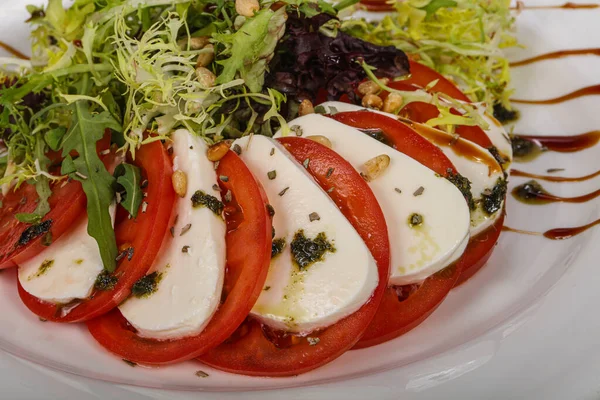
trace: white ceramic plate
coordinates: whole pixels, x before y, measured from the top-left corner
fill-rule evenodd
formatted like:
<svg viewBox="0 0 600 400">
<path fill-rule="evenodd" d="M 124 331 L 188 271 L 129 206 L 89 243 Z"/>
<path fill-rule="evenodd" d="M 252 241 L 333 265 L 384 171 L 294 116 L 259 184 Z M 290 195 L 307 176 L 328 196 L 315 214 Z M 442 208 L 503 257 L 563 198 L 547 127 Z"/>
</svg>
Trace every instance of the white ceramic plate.
<svg viewBox="0 0 600 400">
<path fill-rule="evenodd" d="M 594 345 L 600 332 L 600 318 L 595 311 L 600 300 L 598 265 L 600 230 L 594 230 L 570 240 L 557 242 L 538 237 L 504 233 L 490 262 L 476 276 L 454 291 L 434 314 L 418 328 L 395 340 L 373 348 L 349 352 L 325 367 L 298 377 L 271 379 L 237 376 L 219 372 L 194 362 L 161 369 L 133 368 L 105 351 L 91 338 L 84 326 L 68 326 L 41 322 L 22 305 L 17 294 L 14 273 L 8 270 L 0 275 L 0 290 L 3 306 L 0 315 L 0 348 L 24 361 L 5 355 L 0 360 L 5 372 L 0 381 L 12 398 L 67 397 L 135 398 L 148 395 L 157 398 L 171 398 L 175 395 L 140 387 L 193 391 L 252 391 L 268 389 L 299 388 L 285 392 L 289 398 L 365 398 L 429 398 L 438 395 L 460 394 L 469 398 L 513 398 L 529 394 L 529 398 L 566 398 L 593 393 L 600 385 L 600 378 L 574 372 L 582 369 L 584 358 L 590 367 L 600 365 L 599 351 Z M 517 22 L 518 38 L 528 48 L 511 51 L 510 57 L 515 60 L 542 53 L 570 48 L 600 47 L 600 9 L 582 10 L 539 10 L 523 12 Z M 515 97 L 535 99 L 554 97 L 600 81 L 600 57 L 584 56 L 543 62 L 514 70 Z M 580 133 L 600 127 L 600 96 L 591 96 L 552 106 L 519 106 L 522 116 L 514 130 L 520 133 L 556 135 Z M 508 226 L 535 231 L 585 224 L 600 217 L 598 202 L 528 206 L 508 200 Z M 528 165 L 515 165 L 520 169 L 542 173 L 548 168 L 564 168 L 567 176 L 583 175 L 599 169 L 600 146 L 574 154 L 547 153 Z M 0 38 L 26 51 L 28 30 L 24 24 L 26 0 L 2 0 L 0 7 Z M 590 192 L 599 188 L 600 179 L 573 184 L 545 184 L 546 188 L 558 195 L 571 196 Z M 257 398 L 280 397 L 274 392 L 254 393 Z M 197 378 L 196 370 L 208 372 L 209 378 Z M 527 4 L 552 4 L 551 0 L 531 1 Z M 124 385 L 137 387 L 108 385 L 87 378 Z M 524 181 L 511 178 L 511 187 Z M 213 397 L 225 398 L 223 392 Z"/>
</svg>

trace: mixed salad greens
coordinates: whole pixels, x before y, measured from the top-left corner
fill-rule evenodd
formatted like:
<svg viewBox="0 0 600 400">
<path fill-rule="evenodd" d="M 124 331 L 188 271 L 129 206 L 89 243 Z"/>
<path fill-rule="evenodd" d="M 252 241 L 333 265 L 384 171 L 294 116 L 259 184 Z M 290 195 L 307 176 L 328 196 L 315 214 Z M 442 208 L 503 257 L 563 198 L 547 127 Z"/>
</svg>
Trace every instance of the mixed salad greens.
<svg viewBox="0 0 600 400">
<path fill-rule="evenodd" d="M 210 143 L 251 134 L 271 135 L 280 128 L 287 130 L 286 121 L 295 117 L 302 100 L 337 99 L 345 95 L 353 101 L 358 84 L 368 77 L 387 89 L 382 77 L 400 79 L 409 73 L 407 54 L 453 79 L 473 100 L 508 107 L 509 63 L 503 58 L 501 48 L 516 44 L 511 28 L 508 0 L 410 0 L 396 3 L 396 12 L 376 24 L 354 19 L 339 20 L 338 12 L 351 6 L 358 0 L 343 0 L 335 6 L 322 0 L 257 1 L 189 0 L 77 0 L 67 9 L 60 0 L 49 0 L 46 7 L 28 6 L 32 27 L 32 60 L 0 59 L 7 68 L 0 70 L 0 183 L 4 192 L 25 182 L 35 183 L 39 200 L 33 213 L 15 215 L 20 221 L 36 225 L 50 210 L 48 202 L 53 187 L 70 178 L 81 182 L 87 198 L 88 233 L 98 241 L 106 271 L 114 270 L 118 251 L 108 209 L 116 197 L 133 217 L 141 204 L 140 170 L 125 162 L 111 174 L 97 152 L 97 142 L 107 135 L 132 159 L 139 147 L 152 141 L 165 140 L 173 130 L 181 126 L 201 136 Z M 422 92 L 400 92 L 405 103 L 418 100 L 436 104 L 441 110 L 433 125 L 484 124 L 470 105 L 454 103 L 442 104 L 443 97 Z M 463 111 L 463 115 L 451 115 L 448 104 Z"/>
</svg>

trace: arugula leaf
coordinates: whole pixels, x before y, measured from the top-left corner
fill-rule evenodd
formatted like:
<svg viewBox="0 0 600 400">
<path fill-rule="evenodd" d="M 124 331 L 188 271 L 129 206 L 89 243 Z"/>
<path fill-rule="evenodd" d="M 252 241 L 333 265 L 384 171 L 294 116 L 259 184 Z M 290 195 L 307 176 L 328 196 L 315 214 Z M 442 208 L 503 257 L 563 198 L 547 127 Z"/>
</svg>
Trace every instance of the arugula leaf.
<svg viewBox="0 0 600 400">
<path fill-rule="evenodd" d="M 120 203 L 129 213 L 134 218 L 137 216 L 139 208 L 142 202 L 143 197 L 140 185 L 141 185 L 141 176 L 140 169 L 136 166 L 124 163 L 117 166 L 114 173 L 116 180 L 117 186 L 119 186 L 125 190 L 125 195 Z"/>
<path fill-rule="evenodd" d="M 61 141 L 66 131 L 65 127 L 58 127 L 45 132 L 44 137 L 46 142 L 50 148 L 55 151 L 58 151 L 60 148 Z"/>
<path fill-rule="evenodd" d="M 50 207 L 48 200 L 52 193 L 50 188 L 48 176 L 41 175 L 36 178 L 35 186 L 38 196 L 38 203 L 34 212 L 41 219 L 50 211 Z M 35 154 L 39 167 L 43 171 L 47 171 L 50 161 L 45 154 L 45 142 L 40 138 L 36 141 L 35 148 Z M 42 136 L 39 133 L 38 136 Z"/>
<path fill-rule="evenodd" d="M 62 140 L 62 154 L 66 159 L 72 150 L 78 152 L 78 158 L 66 162 L 68 167 L 75 168 L 75 172 L 69 175 L 74 179 L 80 181 L 87 198 L 88 234 L 97 241 L 104 267 L 108 272 L 113 272 L 116 267 L 116 259 L 118 252 L 109 207 L 114 197 L 114 193 L 112 187 L 114 180 L 101 161 L 96 151 L 96 142 L 102 138 L 107 127 L 112 127 L 118 124 L 108 112 L 104 111 L 98 114 L 92 114 L 89 109 L 89 102 L 85 100 L 79 100 L 68 106 L 72 114 L 70 127 Z M 88 80 L 87 75 L 82 79 L 81 92 L 86 93 Z"/>
</svg>

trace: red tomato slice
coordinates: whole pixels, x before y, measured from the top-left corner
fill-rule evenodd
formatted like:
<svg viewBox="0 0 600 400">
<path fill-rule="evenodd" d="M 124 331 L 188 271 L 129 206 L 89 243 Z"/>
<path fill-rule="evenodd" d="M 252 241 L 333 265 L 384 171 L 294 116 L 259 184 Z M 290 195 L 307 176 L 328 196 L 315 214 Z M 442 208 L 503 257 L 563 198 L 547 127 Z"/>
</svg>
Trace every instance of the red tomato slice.
<svg viewBox="0 0 600 400">
<path fill-rule="evenodd" d="M 421 286 L 415 285 L 404 286 L 399 289 L 392 287 L 388 288 L 376 315 L 365 333 L 354 349 L 370 347 L 398 337 L 416 327 L 431 315 L 443 301 L 450 290 L 466 281 L 485 265 L 491 256 L 500 234 L 504 219 L 504 213 L 499 219 L 488 229 L 471 239 L 463 255 L 454 265 L 450 266 L 425 280 Z M 409 292 L 403 296 L 402 292 Z M 401 297 L 397 292 L 401 292 Z"/>
<path fill-rule="evenodd" d="M 215 314 L 206 328 L 198 335 L 175 340 L 157 340 L 142 338 L 136 334 L 135 330 L 116 308 L 110 312 L 87 322 L 88 330 L 102 346 L 121 357 L 137 363 L 149 365 L 169 364 L 194 358 L 226 340 L 244 320 L 261 293 L 269 269 L 271 250 L 271 221 L 266 208 L 268 201 L 262 188 L 240 158 L 230 150 L 219 162 L 217 173 L 229 177 L 228 182 L 219 181 L 223 197 L 229 189 L 233 195 L 232 201 L 226 204 L 225 215 L 228 229 L 226 237 L 227 253 L 227 270 L 224 287 L 225 300 Z"/>
<path fill-rule="evenodd" d="M 461 265 L 461 274 L 455 284 L 457 286 L 463 283 L 471 277 L 484 266 L 491 256 L 498 241 L 503 225 L 505 217 L 504 210 L 501 210 L 502 214 L 494 223 L 491 227 L 480 233 L 476 236 L 471 238 L 467 247 L 463 255 L 459 261 Z"/>
<path fill-rule="evenodd" d="M 136 219 L 125 219 L 117 221 L 115 231 L 118 247 L 122 250 L 132 247 L 134 252 L 131 258 L 125 257 L 121 260 L 113 276 L 118 279 L 113 289 L 103 291 L 95 290 L 90 297 L 77 304 L 61 306 L 43 301 L 25 291 L 19 283 L 18 287 L 20 297 L 24 304 L 33 312 L 44 319 L 57 322 L 78 322 L 85 321 L 105 313 L 118 305 L 129 295 L 131 286 L 145 274 L 152 264 L 160 248 L 161 243 L 166 233 L 175 197 L 171 182 L 172 164 L 167 152 L 159 141 L 143 146 L 136 154 L 135 164 L 141 167 L 143 176 L 148 180 L 147 195 L 145 201 L 149 204 L 145 213 L 139 213 Z"/>
<path fill-rule="evenodd" d="M 446 297 L 449 292 L 455 285 L 461 273 L 462 265 L 460 261 L 446 268 L 426 279 L 422 285 L 407 285 L 399 287 L 388 287 L 378 310 L 367 330 L 360 340 L 353 348 L 357 349 L 370 347 L 395 338 L 413 329 L 430 316 Z"/>
<path fill-rule="evenodd" d="M 0 269 L 13 267 L 35 256 L 46 248 L 44 244 L 46 236 L 54 242 L 59 239 L 61 235 L 69 229 L 77 218 L 85 212 L 86 204 L 86 197 L 79 182 L 74 180 L 66 183 L 62 182 L 52 185 L 52 194 L 48 200 L 50 207 L 50 211 L 39 225 L 40 228 L 49 227 L 49 229 L 39 229 L 35 232 L 33 226 L 17 221 L 14 215 L 18 213 L 32 213 L 37 205 L 38 196 L 34 186 L 26 183 L 16 190 L 8 193 L 4 198 L 0 197 L 3 205 L 0 209 Z M 110 147 L 110 135 L 106 135 L 103 139 L 97 143 L 97 148 L 99 152 Z M 34 232 L 33 238 L 25 244 L 20 244 L 20 238 L 29 232 Z"/>
<path fill-rule="evenodd" d="M 387 288 L 380 306 L 368 329 L 354 348 L 363 348 L 373 346 L 398 337 L 419 325 L 441 304 L 452 288 L 469 277 L 482 267 L 491 255 L 495 244 L 502 226 L 503 216 L 492 227 L 471 240 L 463 256 L 457 262 L 425 280 L 422 285 L 410 285 Z M 393 147 L 442 175 L 446 175 L 449 168 L 456 174 L 454 166 L 438 147 L 425 140 L 414 140 L 412 135 L 421 136 L 406 125 L 390 117 L 372 112 L 358 111 L 338 113 L 332 116 L 335 120 L 360 129 L 380 129 L 387 140 Z"/>
<path fill-rule="evenodd" d="M 438 72 L 422 64 L 411 59 L 409 59 L 410 71 L 411 73 L 409 78 L 399 82 L 411 85 L 415 85 L 424 88 L 432 82 L 438 80 L 435 86 L 430 89 L 431 92 L 439 92 L 444 93 L 457 100 L 467 102 L 471 102 L 471 100 L 453 83 Z"/>
<path fill-rule="evenodd" d="M 442 176 L 446 176 L 449 170 L 456 174 L 455 167 L 451 162 L 444 154 L 441 149 L 424 138 L 408 126 L 392 118 L 373 112 L 356 111 L 354 112 L 341 112 L 331 116 L 334 120 L 359 129 L 378 129 L 382 130 L 386 138 L 391 143 L 392 147 L 431 169 Z"/>
<path fill-rule="evenodd" d="M 350 164 L 333 151 L 313 141 L 301 138 L 290 137 L 278 139 L 300 163 L 309 157 L 311 161 L 308 170 L 320 186 L 327 190 L 332 187 L 336 188 L 329 194 L 366 243 L 377 263 L 379 274 L 379 283 L 371 299 L 356 312 L 333 325 L 319 332 L 314 332 L 309 336 L 320 340 L 313 346 L 305 337 L 292 336 L 291 340 L 292 344 L 286 347 L 279 347 L 266 337 L 270 330 L 265 328 L 255 319 L 249 318 L 228 341 L 201 356 L 199 360 L 215 368 L 234 373 L 258 376 L 287 376 L 300 374 L 324 365 L 338 357 L 354 345 L 363 333 L 374 316 L 386 287 L 389 273 L 389 242 L 385 220 L 378 203 L 367 184 Z M 328 179 L 327 172 L 333 167 L 335 171 Z"/>
<path fill-rule="evenodd" d="M 425 123 L 429 120 L 438 117 L 439 111 L 435 105 L 421 102 L 414 102 L 407 105 L 400 111 L 400 115 L 413 121 L 421 123 Z M 478 126 L 471 126 L 461 125 L 456 127 L 456 133 L 465 139 L 469 140 L 487 149 L 493 146 L 492 142 L 486 133 Z M 412 75 L 414 81 L 428 80 L 432 74 L 438 77 L 433 79 L 445 79 L 442 75 L 418 63 L 413 64 L 420 65 Z M 398 81 L 387 84 L 390 88 L 407 91 L 414 91 L 423 87 L 417 86 L 406 81 Z M 454 97 L 451 93 L 456 94 L 457 88 L 453 86 L 454 90 L 448 90 L 447 85 L 442 85 L 438 82 L 429 92 L 442 92 Z M 426 79 L 419 78 L 419 73 L 425 72 Z M 382 98 L 387 97 L 387 93 L 381 93 Z M 460 115 L 458 111 L 452 110 L 453 114 Z M 466 97 L 462 92 L 460 100 Z M 449 81 L 448 85 L 453 85 Z M 413 63 L 410 63 L 412 69 Z"/>
</svg>

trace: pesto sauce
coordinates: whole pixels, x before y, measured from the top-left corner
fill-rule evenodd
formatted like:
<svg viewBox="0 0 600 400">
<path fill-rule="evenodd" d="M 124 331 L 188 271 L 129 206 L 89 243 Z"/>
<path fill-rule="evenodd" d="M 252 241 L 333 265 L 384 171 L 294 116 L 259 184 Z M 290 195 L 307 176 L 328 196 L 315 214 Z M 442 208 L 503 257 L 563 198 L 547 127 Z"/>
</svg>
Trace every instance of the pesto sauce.
<svg viewBox="0 0 600 400">
<path fill-rule="evenodd" d="M 271 258 L 273 258 L 280 254 L 286 246 L 286 242 L 285 238 L 280 238 L 272 241 L 272 245 Z"/>
<path fill-rule="evenodd" d="M 471 211 L 475 209 L 475 204 L 471 190 L 471 182 L 467 178 L 463 176 L 459 173 L 454 174 L 451 169 L 447 169 L 446 179 L 448 180 L 456 186 L 460 190 L 464 197 Z"/>
<path fill-rule="evenodd" d="M 224 207 L 224 204 L 215 197 L 211 195 L 209 195 L 202 191 L 198 189 L 194 194 L 191 199 L 194 208 L 202 207 L 206 207 L 210 209 L 213 213 L 219 216 L 221 215 Z"/>
<path fill-rule="evenodd" d="M 103 291 L 112 290 L 115 286 L 118 281 L 118 278 L 110 274 L 108 271 L 104 270 L 97 277 L 95 281 L 94 288 L 97 290 Z"/>
<path fill-rule="evenodd" d="M 514 188 L 512 192 L 513 196 L 518 200 L 524 203 L 529 204 L 546 204 L 552 202 L 544 197 L 550 194 L 545 190 L 541 184 L 534 180 L 532 180 L 525 183 Z"/>
<path fill-rule="evenodd" d="M 39 277 L 43 275 L 53 266 L 54 262 L 54 260 L 46 260 L 42 262 L 42 263 L 35 274 L 29 276 L 27 280 L 29 281 L 35 278 Z"/>
<path fill-rule="evenodd" d="M 23 246 L 27 244 L 31 241 L 49 232 L 53 221 L 49 219 L 38 224 L 30 226 L 23 231 L 15 247 Z"/>
<path fill-rule="evenodd" d="M 132 295 L 139 298 L 147 297 L 157 291 L 159 284 L 162 278 L 162 273 L 156 272 L 156 271 L 152 273 L 143 277 L 136 282 L 132 287 Z"/>
<path fill-rule="evenodd" d="M 537 143 L 529 139 L 517 136 L 511 136 L 511 144 L 513 152 L 513 156 L 515 160 L 523 162 L 531 161 L 541 154 L 545 149 L 543 148 Z"/>
<path fill-rule="evenodd" d="M 519 112 L 516 110 L 510 110 L 505 107 L 502 103 L 498 102 L 493 105 L 493 115 L 500 123 L 505 124 L 509 122 L 517 120 L 519 117 Z"/>
<path fill-rule="evenodd" d="M 492 146 L 488 148 L 488 150 L 492 155 L 497 162 L 502 166 L 508 161 L 500 154 L 500 153 L 497 147 L 496 146 Z"/>
<path fill-rule="evenodd" d="M 507 189 L 507 184 L 506 179 L 498 178 L 497 182 L 493 189 L 488 193 L 482 193 L 482 207 L 485 212 L 489 215 L 493 214 L 498 211 L 501 207 L 506 195 Z"/>
<path fill-rule="evenodd" d="M 332 244 L 328 241 L 324 232 L 319 233 L 315 239 L 311 239 L 306 237 L 303 230 L 299 230 L 295 234 L 290 246 L 291 246 L 292 259 L 295 264 L 302 270 L 308 267 L 318 261 L 321 261 L 326 252 L 335 252 L 336 250 Z"/>
</svg>

